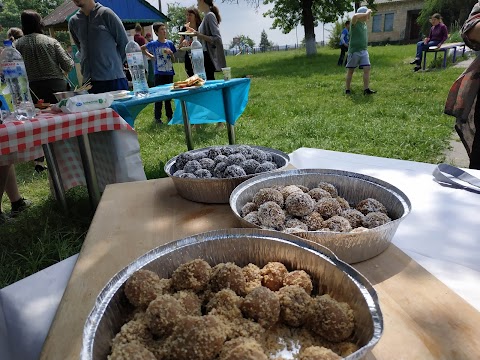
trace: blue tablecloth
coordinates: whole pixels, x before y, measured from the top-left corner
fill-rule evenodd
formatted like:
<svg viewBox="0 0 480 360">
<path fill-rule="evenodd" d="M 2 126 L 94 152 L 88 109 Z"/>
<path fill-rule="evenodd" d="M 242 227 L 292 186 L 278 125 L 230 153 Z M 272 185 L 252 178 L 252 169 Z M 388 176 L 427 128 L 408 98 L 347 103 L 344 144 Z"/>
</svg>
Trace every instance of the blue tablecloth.
<svg viewBox="0 0 480 360">
<path fill-rule="evenodd" d="M 168 124 L 183 124 L 183 118 L 180 103 L 181 100 L 185 101 L 189 118 L 191 124 L 196 124 L 214 122 L 227 122 L 233 126 L 243 112 L 248 102 L 248 96 L 250 85 L 250 79 L 246 78 L 240 79 L 233 79 L 228 81 L 218 80 L 207 81 L 202 87 L 190 90 L 183 90 L 171 91 L 171 84 L 163 85 L 149 89 L 149 96 L 142 98 L 133 97 L 125 100 L 117 100 L 112 103 L 111 107 L 128 123 L 133 127 L 135 119 L 144 107 L 151 103 L 172 99 L 176 99 L 176 106 L 172 121 Z"/>
</svg>

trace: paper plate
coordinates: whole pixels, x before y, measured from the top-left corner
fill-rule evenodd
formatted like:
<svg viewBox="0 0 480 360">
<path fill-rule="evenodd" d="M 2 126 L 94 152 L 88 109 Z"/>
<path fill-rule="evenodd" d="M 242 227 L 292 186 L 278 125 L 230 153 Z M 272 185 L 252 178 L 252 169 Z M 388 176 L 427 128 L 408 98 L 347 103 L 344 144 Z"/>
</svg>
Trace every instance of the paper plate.
<svg viewBox="0 0 480 360">
<path fill-rule="evenodd" d="M 179 35 L 182 35 L 193 36 L 196 34 L 192 32 L 178 32 Z"/>
</svg>

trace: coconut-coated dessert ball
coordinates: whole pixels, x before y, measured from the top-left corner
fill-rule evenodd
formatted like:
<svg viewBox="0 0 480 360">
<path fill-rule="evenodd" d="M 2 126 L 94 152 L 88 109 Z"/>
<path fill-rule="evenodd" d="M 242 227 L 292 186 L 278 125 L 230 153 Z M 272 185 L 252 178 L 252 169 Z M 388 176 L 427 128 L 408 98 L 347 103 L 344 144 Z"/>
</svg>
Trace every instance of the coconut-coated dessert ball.
<svg viewBox="0 0 480 360">
<path fill-rule="evenodd" d="M 371 212 L 366 215 L 365 216 L 363 220 L 363 226 L 370 229 L 383 225 L 391 221 L 391 219 L 385 213 L 381 212 Z"/>
<path fill-rule="evenodd" d="M 258 213 L 257 215 L 262 225 L 262 226 L 277 229 L 282 229 L 284 226 L 285 218 L 285 214 L 283 210 L 276 202 L 268 201 L 259 206 Z"/>
<path fill-rule="evenodd" d="M 356 209 L 363 213 L 365 215 L 366 215 L 371 212 L 382 212 L 386 214 L 387 214 L 387 210 L 385 206 L 379 201 L 373 198 L 368 198 L 361 201 L 357 204 Z"/>
<path fill-rule="evenodd" d="M 288 214 L 296 216 L 304 216 L 312 213 L 314 209 L 315 205 L 315 201 L 308 194 L 301 192 L 295 192 L 287 197 L 285 201 L 285 209 Z"/>
</svg>

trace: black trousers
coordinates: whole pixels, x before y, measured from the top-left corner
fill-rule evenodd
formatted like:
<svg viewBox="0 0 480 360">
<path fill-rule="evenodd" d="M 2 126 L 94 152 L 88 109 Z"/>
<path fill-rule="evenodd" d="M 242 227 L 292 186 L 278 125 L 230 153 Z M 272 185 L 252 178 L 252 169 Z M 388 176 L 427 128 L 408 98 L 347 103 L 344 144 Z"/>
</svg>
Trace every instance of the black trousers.
<svg viewBox="0 0 480 360">
<path fill-rule="evenodd" d="M 155 77 L 155 86 L 173 83 L 173 75 L 160 75 L 156 74 Z M 160 102 L 155 102 L 154 109 L 154 115 L 156 120 L 161 120 L 162 107 L 163 101 L 158 101 Z M 166 117 L 170 120 L 173 116 L 172 105 L 171 100 L 164 101 L 165 103 L 165 109 Z"/>
<path fill-rule="evenodd" d="M 342 44 L 340 47 L 341 52 L 338 60 L 337 65 L 341 66 L 342 65 L 344 64 L 345 53 L 348 52 L 348 48 L 347 46 Z M 347 61 L 345 58 L 345 66 Z"/>
<path fill-rule="evenodd" d="M 207 80 L 215 80 L 215 74 L 214 76 L 215 71 L 215 67 L 208 52 L 204 52 L 204 64 L 206 75 Z"/>
<path fill-rule="evenodd" d="M 474 117 L 475 133 L 470 156 L 470 160 L 469 169 L 480 169 L 480 97 L 479 99 L 480 91 L 477 95 L 477 99 L 475 108 Z"/>
<path fill-rule="evenodd" d="M 45 103 L 51 103 L 53 104 L 58 102 L 53 94 L 56 92 L 60 92 L 67 91 L 69 87 L 67 82 L 63 79 L 49 79 L 47 80 L 33 81 L 29 82 L 29 86 L 32 93 L 32 99 L 34 103 L 37 103 L 38 99 L 43 99 Z"/>
</svg>

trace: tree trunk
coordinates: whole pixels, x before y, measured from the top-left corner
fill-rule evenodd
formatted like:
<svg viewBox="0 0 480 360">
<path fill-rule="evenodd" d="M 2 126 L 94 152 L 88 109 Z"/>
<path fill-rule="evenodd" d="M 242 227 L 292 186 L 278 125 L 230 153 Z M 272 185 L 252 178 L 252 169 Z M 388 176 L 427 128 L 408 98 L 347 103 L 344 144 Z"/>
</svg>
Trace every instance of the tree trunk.
<svg viewBox="0 0 480 360">
<path fill-rule="evenodd" d="M 314 21 L 312 9 L 312 0 L 302 0 L 302 12 L 304 25 L 306 48 L 306 52 L 307 56 L 315 55 L 317 52 L 315 37 L 314 28 Z"/>
</svg>

